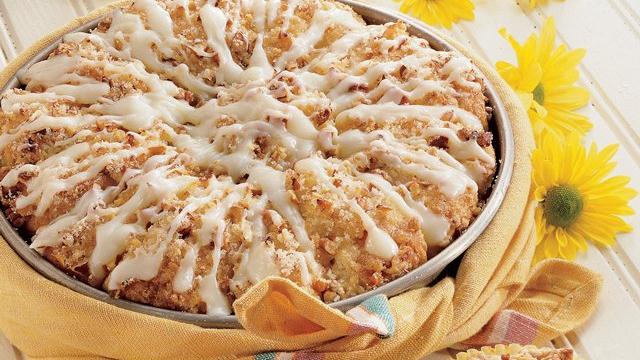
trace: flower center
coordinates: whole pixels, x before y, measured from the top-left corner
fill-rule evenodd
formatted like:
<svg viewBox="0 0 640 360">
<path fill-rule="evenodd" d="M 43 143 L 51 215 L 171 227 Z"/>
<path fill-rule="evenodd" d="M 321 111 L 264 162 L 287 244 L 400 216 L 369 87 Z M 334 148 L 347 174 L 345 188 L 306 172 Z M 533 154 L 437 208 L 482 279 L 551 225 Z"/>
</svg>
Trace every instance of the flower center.
<svg viewBox="0 0 640 360">
<path fill-rule="evenodd" d="M 544 90 L 544 86 L 540 82 L 534 89 L 532 95 L 533 93 L 533 98 L 538 104 L 543 105 L 544 105 L 545 95 Z"/>
<path fill-rule="evenodd" d="M 581 213 L 583 209 L 583 200 L 577 189 L 567 185 L 560 185 L 552 187 L 548 190 L 543 203 L 544 213 L 548 223 L 556 226 L 565 228 L 574 223 Z"/>
</svg>

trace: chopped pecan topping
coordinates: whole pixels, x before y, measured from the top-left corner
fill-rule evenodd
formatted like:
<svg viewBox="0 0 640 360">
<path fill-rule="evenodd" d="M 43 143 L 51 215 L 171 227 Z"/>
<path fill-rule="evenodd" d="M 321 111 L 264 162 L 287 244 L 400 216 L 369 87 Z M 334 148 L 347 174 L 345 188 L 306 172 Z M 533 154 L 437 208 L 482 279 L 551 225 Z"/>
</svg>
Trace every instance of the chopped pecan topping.
<svg viewBox="0 0 640 360">
<path fill-rule="evenodd" d="M 236 59 L 240 59 L 245 60 L 245 59 L 250 51 L 250 42 L 246 34 L 242 32 L 238 31 L 233 36 L 231 40 L 230 49 L 232 54 Z"/>
<path fill-rule="evenodd" d="M 402 78 L 403 78 L 405 73 L 406 73 L 407 69 L 407 67 L 403 64 L 399 67 L 398 72 L 399 70 L 399 77 Z"/>
<path fill-rule="evenodd" d="M 328 287 L 327 283 L 319 280 L 314 280 L 312 283 L 312 287 L 316 292 L 321 293 L 327 290 Z"/>
<path fill-rule="evenodd" d="M 445 113 L 441 116 L 441 120 L 444 121 L 448 122 L 452 120 L 454 115 L 454 111 L 453 110 Z M 465 130 L 467 129 L 462 129 Z"/>
<path fill-rule="evenodd" d="M 327 238 L 321 238 L 319 242 L 320 245 L 322 249 L 324 249 L 327 253 L 331 255 L 335 255 L 337 253 L 338 247 L 337 243 Z"/>
<path fill-rule="evenodd" d="M 179 89 L 179 92 L 175 99 L 183 100 L 187 101 L 190 105 L 196 107 L 200 105 L 202 101 L 201 102 L 201 98 L 190 91 L 183 89 Z"/>
<path fill-rule="evenodd" d="M 429 145 L 432 146 L 443 149 L 447 149 L 448 147 L 448 138 L 444 136 L 436 136 L 430 139 L 429 140 Z"/>
<path fill-rule="evenodd" d="M 493 134 L 489 132 L 483 132 L 477 139 L 477 143 L 482 147 L 487 147 L 491 145 L 493 137 Z"/>
<path fill-rule="evenodd" d="M 280 82 L 274 82 L 269 85 L 270 92 L 273 97 L 279 100 L 284 102 L 288 102 L 289 98 L 289 93 L 284 83 Z"/>
<path fill-rule="evenodd" d="M 324 210 L 328 209 L 331 207 L 331 203 L 328 201 L 320 198 L 316 200 L 316 204 L 319 205 L 317 206 Z"/>
<path fill-rule="evenodd" d="M 461 128 L 463 129 L 458 130 L 457 134 L 459 138 L 463 141 L 468 141 L 473 136 L 473 132 L 476 132 L 466 128 Z"/>
<path fill-rule="evenodd" d="M 293 177 L 291 181 L 291 185 L 294 191 L 299 191 L 301 188 L 300 182 L 299 182 L 297 177 Z"/>
<path fill-rule="evenodd" d="M 476 140 L 478 144 L 482 147 L 486 147 L 490 146 L 492 141 L 493 137 L 492 133 L 483 131 L 472 130 L 465 128 L 458 130 L 458 135 L 463 141 Z"/>
<path fill-rule="evenodd" d="M 314 123 L 316 126 L 320 126 L 323 124 L 330 118 L 332 111 L 330 107 L 325 107 L 318 111 L 313 114 L 311 118 Z"/>
<path fill-rule="evenodd" d="M 100 21 L 100 22 L 97 26 L 97 30 L 100 32 L 107 32 L 111 25 L 112 21 L 112 17 L 110 16 Z"/>
<path fill-rule="evenodd" d="M 289 37 L 288 33 L 281 31 L 278 34 L 278 39 L 285 39 Z"/>
<path fill-rule="evenodd" d="M 348 90 L 351 92 L 359 91 L 366 92 L 368 91 L 368 84 L 362 83 L 358 83 L 360 84 L 355 84 L 350 86 Z"/>
</svg>

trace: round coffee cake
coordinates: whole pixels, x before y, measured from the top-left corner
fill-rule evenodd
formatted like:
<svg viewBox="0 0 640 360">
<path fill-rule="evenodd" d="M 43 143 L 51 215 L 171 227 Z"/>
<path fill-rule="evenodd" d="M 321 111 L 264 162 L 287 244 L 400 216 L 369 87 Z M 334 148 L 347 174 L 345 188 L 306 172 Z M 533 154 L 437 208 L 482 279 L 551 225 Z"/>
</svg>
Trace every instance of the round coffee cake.
<svg viewBox="0 0 640 360">
<path fill-rule="evenodd" d="M 332 302 L 371 290 L 414 269 L 439 252 L 467 228 L 480 211 L 496 167 L 483 78 L 471 62 L 457 53 L 433 50 L 425 40 L 409 35 L 402 22 L 368 26 L 350 7 L 328 0 L 135 0 L 130 7 L 113 12 L 90 33 L 70 33 L 49 57 L 18 74 L 23 87 L 6 91 L 1 97 L 0 182 L 5 215 L 46 259 L 74 277 L 119 297 L 159 307 L 206 314 L 231 314 L 233 301 L 268 275 L 288 278 L 323 301 Z"/>
</svg>

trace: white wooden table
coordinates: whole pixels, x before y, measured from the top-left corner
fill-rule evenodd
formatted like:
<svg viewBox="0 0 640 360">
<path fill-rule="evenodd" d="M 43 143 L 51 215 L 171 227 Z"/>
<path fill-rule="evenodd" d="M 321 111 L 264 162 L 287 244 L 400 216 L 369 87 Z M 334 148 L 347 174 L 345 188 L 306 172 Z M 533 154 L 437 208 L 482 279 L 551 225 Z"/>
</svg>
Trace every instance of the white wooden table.
<svg viewBox="0 0 640 360">
<path fill-rule="evenodd" d="M 622 144 L 616 158 L 619 164 L 616 173 L 632 176 L 631 187 L 640 190 L 640 0 L 568 0 L 564 2 L 551 1 L 549 5 L 528 13 L 523 12 L 515 0 L 476 0 L 476 21 L 458 24 L 450 32 L 453 36 L 478 52 L 492 63 L 501 60 L 515 61 L 512 50 L 498 34 L 498 29 L 504 26 L 520 41 L 539 28 L 546 16 L 555 16 L 558 29 L 558 39 L 573 48 L 583 47 L 589 51 L 580 68 L 582 76 L 580 81 L 592 94 L 591 102 L 582 112 L 590 118 L 595 126 L 586 140 L 594 141 L 601 147 L 611 143 Z M 571 346 L 586 360 L 610 359 L 631 360 L 640 359 L 640 217 L 636 215 L 628 219 L 636 229 L 633 233 L 620 235 L 616 246 L 605 249 L 592 248 L 576 261 L 602 274 L 605 280 L 603 295 L 595 315 L 581 328 L 553 341 L 554 345 L 561 347 Z M 103 0 L 0 0 L 0 68 L 30 44 L 44 34 L 78 16 L 110 1 Z M 21 357 L 0 334 L 0 359 L 11 359 Z M 369 0 L 382 6 L 398 8 L 392 0 Z M 640 197 L 632 201 L 633 208 L 640 213 Z M 437 354 L 428 359 L 449 358 L 443 354 Z"/>
</svg>

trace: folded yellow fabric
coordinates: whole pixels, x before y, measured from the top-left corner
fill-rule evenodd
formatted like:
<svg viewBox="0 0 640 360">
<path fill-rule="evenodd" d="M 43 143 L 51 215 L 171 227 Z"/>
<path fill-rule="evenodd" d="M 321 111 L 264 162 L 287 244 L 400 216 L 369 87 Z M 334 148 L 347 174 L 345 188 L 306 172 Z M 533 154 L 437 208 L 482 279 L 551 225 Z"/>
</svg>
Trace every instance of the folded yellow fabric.
<svg viewBox="0 0 640 360">
<path fill-rule="evenodd" d="M 395 334 L 384 340 L 372 332 L 353 332 L 350 318 L 306 294 L 285 279 L 266 279 L 234 303 L 234 308 L 245 330 L 209 329 L 128 311 L 84 296 L 43 278 L 18 257 L 5 241 L 0 240 L 0 330 L 28 356 L 39 358 L 183 358 L 250 357 L 263 352 L 307 350 L 322 358 L 416 358 L 456 343 L 482 344 L 491 341 L 491 330 L 496 326 L 494 315 L 515 313 L 540 325 L 531 342 L 540 343 L 576 327 L 593 312 L 601 286 L 599 276 L 577 265 L 561 261 L 546 261 L 530 270 L 535 241 L 533 218 L 535 203 L 529 199 L 531 168 L 529 156 L 533 143 L 529 121 L 517 98 L 490 65 L 451 39 L 447 39 L 477 64 L 497 90 L 511 118 L 515 137 L 516 155 L 513 178 L 502 207 L 488 228 L 465 254 L 455 279 L 447 277 L 431 287 L 413 290 L 389 299 L 389 303 L 395 322 Z M 30 47 L 0 73 L 0 84 L 5 84 L 22 64 L 61 35 L 128 2 L 127 0 L 115 3 L 76 20 Z M 267 354 L 259 358 L 274 358 Z"/>
</svg>

